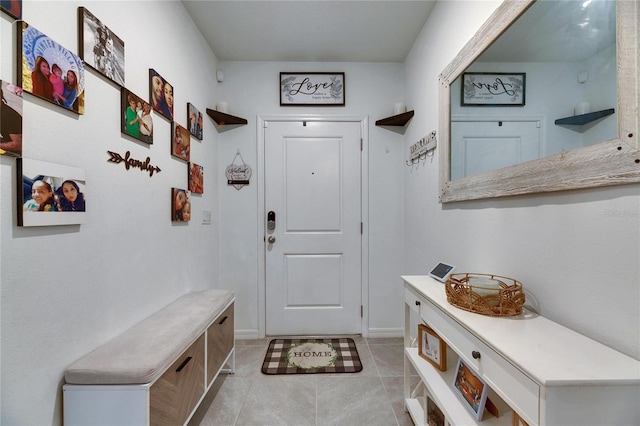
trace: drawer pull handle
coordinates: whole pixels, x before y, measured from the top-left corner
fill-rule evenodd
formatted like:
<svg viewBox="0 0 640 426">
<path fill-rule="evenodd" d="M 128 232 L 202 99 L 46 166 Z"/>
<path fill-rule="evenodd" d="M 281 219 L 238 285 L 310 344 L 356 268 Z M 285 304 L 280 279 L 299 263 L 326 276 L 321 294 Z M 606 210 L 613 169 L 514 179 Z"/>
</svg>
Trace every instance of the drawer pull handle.
<svg viewBox="0 0 640 426">
<path fill-rule="evenodd" d="M 193 358 L 190 356 L 185 359 L 185 360 L 176 370 L 176 372 L 180 372 L 190 361 Z"/>
<path fill-rule="evenodd" d="M 227 319 L 229 317 L 225 316 L 218 324 L 218 325 L 222 325 Z"/>
<path fill-rule="evenodd" d="M 416 306 L 420 306 L 421 304 L 419 300 L 416 300 L 415 303 Z"/>
<path fill-rule="evenodd" d="M 475 359 L 480 359 L 481 357 L 481 356 L 480 352 L 476 351 L 472 351 L 472 357 Z"/>
</svg>

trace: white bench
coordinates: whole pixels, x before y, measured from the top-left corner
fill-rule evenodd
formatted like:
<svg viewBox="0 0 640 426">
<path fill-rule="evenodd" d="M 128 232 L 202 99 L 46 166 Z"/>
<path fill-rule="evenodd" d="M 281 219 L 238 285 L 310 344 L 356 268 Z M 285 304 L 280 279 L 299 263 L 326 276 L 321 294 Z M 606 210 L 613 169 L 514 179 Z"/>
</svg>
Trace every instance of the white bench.
<svg viewBox="0 0 640 426">
<path fill-rule="evenodd" d="M 234 330 L 234 292 L 225 290 L 209 290 L 188 293 L 74 363 L 65 370 L 64 393 L 64 425 L 183 425 L 187 423 L 224 366 L 229 363 L 231 374 L 235 369 Z"/>
</svg>

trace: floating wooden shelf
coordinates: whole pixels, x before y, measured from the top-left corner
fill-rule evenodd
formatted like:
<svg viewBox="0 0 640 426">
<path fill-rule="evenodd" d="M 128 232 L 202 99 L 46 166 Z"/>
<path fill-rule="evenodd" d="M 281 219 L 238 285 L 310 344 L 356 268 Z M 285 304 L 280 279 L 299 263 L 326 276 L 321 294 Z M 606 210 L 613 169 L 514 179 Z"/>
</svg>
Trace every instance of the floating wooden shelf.
<svg viewBox="0 0 640 426">
<path fill-rule="evenodd" d="M 594 121 L 612 114 L 616 111 L 612 108 L 595 112 L 568 117 L 555 120 L 555 125 L 584 125 Z"/>
<path fill-rule="evenodd" d="M 238 117 L 211 109 L 207 108 L 206 111 L 209 116 L 220 126 L 229 125 L 245 125 L 248 123 L 246 119 Z"/>
<path fill-rule="evenodd" d="M 376 126 L 403 126 L 407 124 L 410 119 L 414 116 L 414 111 L 413 110 L 376 121 Z"/>
</svg>

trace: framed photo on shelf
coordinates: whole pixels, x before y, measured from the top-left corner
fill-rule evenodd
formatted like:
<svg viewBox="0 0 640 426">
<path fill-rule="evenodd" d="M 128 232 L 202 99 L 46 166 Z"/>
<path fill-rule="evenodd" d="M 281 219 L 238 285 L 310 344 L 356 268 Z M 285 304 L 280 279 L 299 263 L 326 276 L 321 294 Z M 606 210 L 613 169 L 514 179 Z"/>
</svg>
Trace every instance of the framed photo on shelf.
<svg viewBox="0 0 640 426">
<path fill-rule="evenodd" d="M 445 426 L 445 417 L 443 413 L 434 401 L 428 396 L 426 396 L 426 408 L 427 426 Z"/>
<path fill-rule="evenodd" d="M 17 86 L 21 86 L 24 90 L 51 103 L 79 114 L 84 114 L 84 88 L 85 84 L 84 73 L 84 63 L 81 58 L 65 48 L 52 39 L 24 21 L 19 21 L 17 26 L 18 30 L 18 65 L 19 63 Z"/>
<path fill-rule="evenodd" d="M 530 426 L 515 412 L 517 411 L 513 411 L 512 424 L 514 426 Z"/>
<path fill-rule="evenodd" d="M 418 354 L 433 365 L 440 371 L 447 371 L 446 356 L 446 343 L 429 327 L 423 324 L 418 324 Z"/>
<path fill-rule="evenodd" d="M 191 103 L 187 103 L 187 114 L 189 125 L 189 130 L 190 134 L 199 140 L 203 140 L 203 116 L 201 112 Z"/>
<path fill-rule="evenodd" d="M 78 20 L 79 42 L 78 51 L 80 58 L 84 60 L 85 64 L 116 84 L 122 88 L 125 84 L 125 45 L 123 41 L 88 10 L 83 7 L 78 7 Z"/>
<path fill-rule="evenodd" d="M 292 73 L 280 72 L 280 106 L 345 106 L 345 72 L 335 73 Z"/>
<path fill-rule="evenodd" d="M 526 73 L 476 73 L 470 72 L 462 74 L 461 97 L 461 106 L 525 106 L 525 93 Z"/>
<path fill-rule="evenodd" d="M 152 69 L 149 69 L 149 88 L 150 96 L 149 94 L 150 103 L 154 111 L 156 111 L 169 120 L 173 122 L 174 116 L 174 91 L 173 86 L 164 79 L 159 73 Z"/>
<path fill-rule="evenodd" d="M 143 142 L 149 144 L 153 144 L 153 121 L 151 113 L 151 108 L 148 102 L 122 86 L 121 91 L 121 132 Z"/>
<path fill-rule="evenodd" d="M 471 413 L 476 420 L 479 422 L 482 418 L 489 388 L 483 380 L 473 372 L 473 370 L 467 366 L 461 358 L 459 358 L 453 384 L 454 393 L 460 398 L 464 405 Z"/>
<path fill-rule="evenodd" d="M 172 122 L 173 129 L 172 133 L 171 142 L 171 152 L 172 156 L 179 158 L 186 161 L 190 161 L 190 134 L 188 130 L 184 127 L 180 125 L 175 122 Z"/>
<path fill-rule="evenodd" d="M 86 216 L 86 194 L 85 170 L 79 168 L 22 158 L 17 158 L 17 200 L 17 225 L 26 227 L 35 226 L 68 225 L 85 223 Z"/>
</svg>

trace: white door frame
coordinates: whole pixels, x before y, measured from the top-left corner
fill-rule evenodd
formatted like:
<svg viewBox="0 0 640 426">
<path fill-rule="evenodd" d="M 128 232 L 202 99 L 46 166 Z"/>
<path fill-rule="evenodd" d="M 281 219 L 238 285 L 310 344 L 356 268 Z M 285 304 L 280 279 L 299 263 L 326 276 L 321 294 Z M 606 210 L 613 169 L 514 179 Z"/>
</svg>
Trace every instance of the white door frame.
<svg viewBox="0 0 640 426">
<path fill-rule="evenodd" d="M 264 130 L 265 122 L 274 121 L 342 122 L 360 122 L 362 139 L 361 164 L 361 202 L 363 229 L 361 241 L 361 301 L 362 305 L 361 332 L 364 337 L 368 336 L 368 305 L 369 296 L 368 261 L 368 130 L 368 116 L 350 116 L 303 114 L 295 115 L 257 115 L 257 161 L 258 211 L 257 235 L 258 269 L 257 273 L 258 281 L 258 334 L 262 339 L 266 334 L 266 254 L 264 240 L 266 233 L 264 215 L 266 211 L 264 181 L 265 183 L 265 151 Z"/>
</svg>

